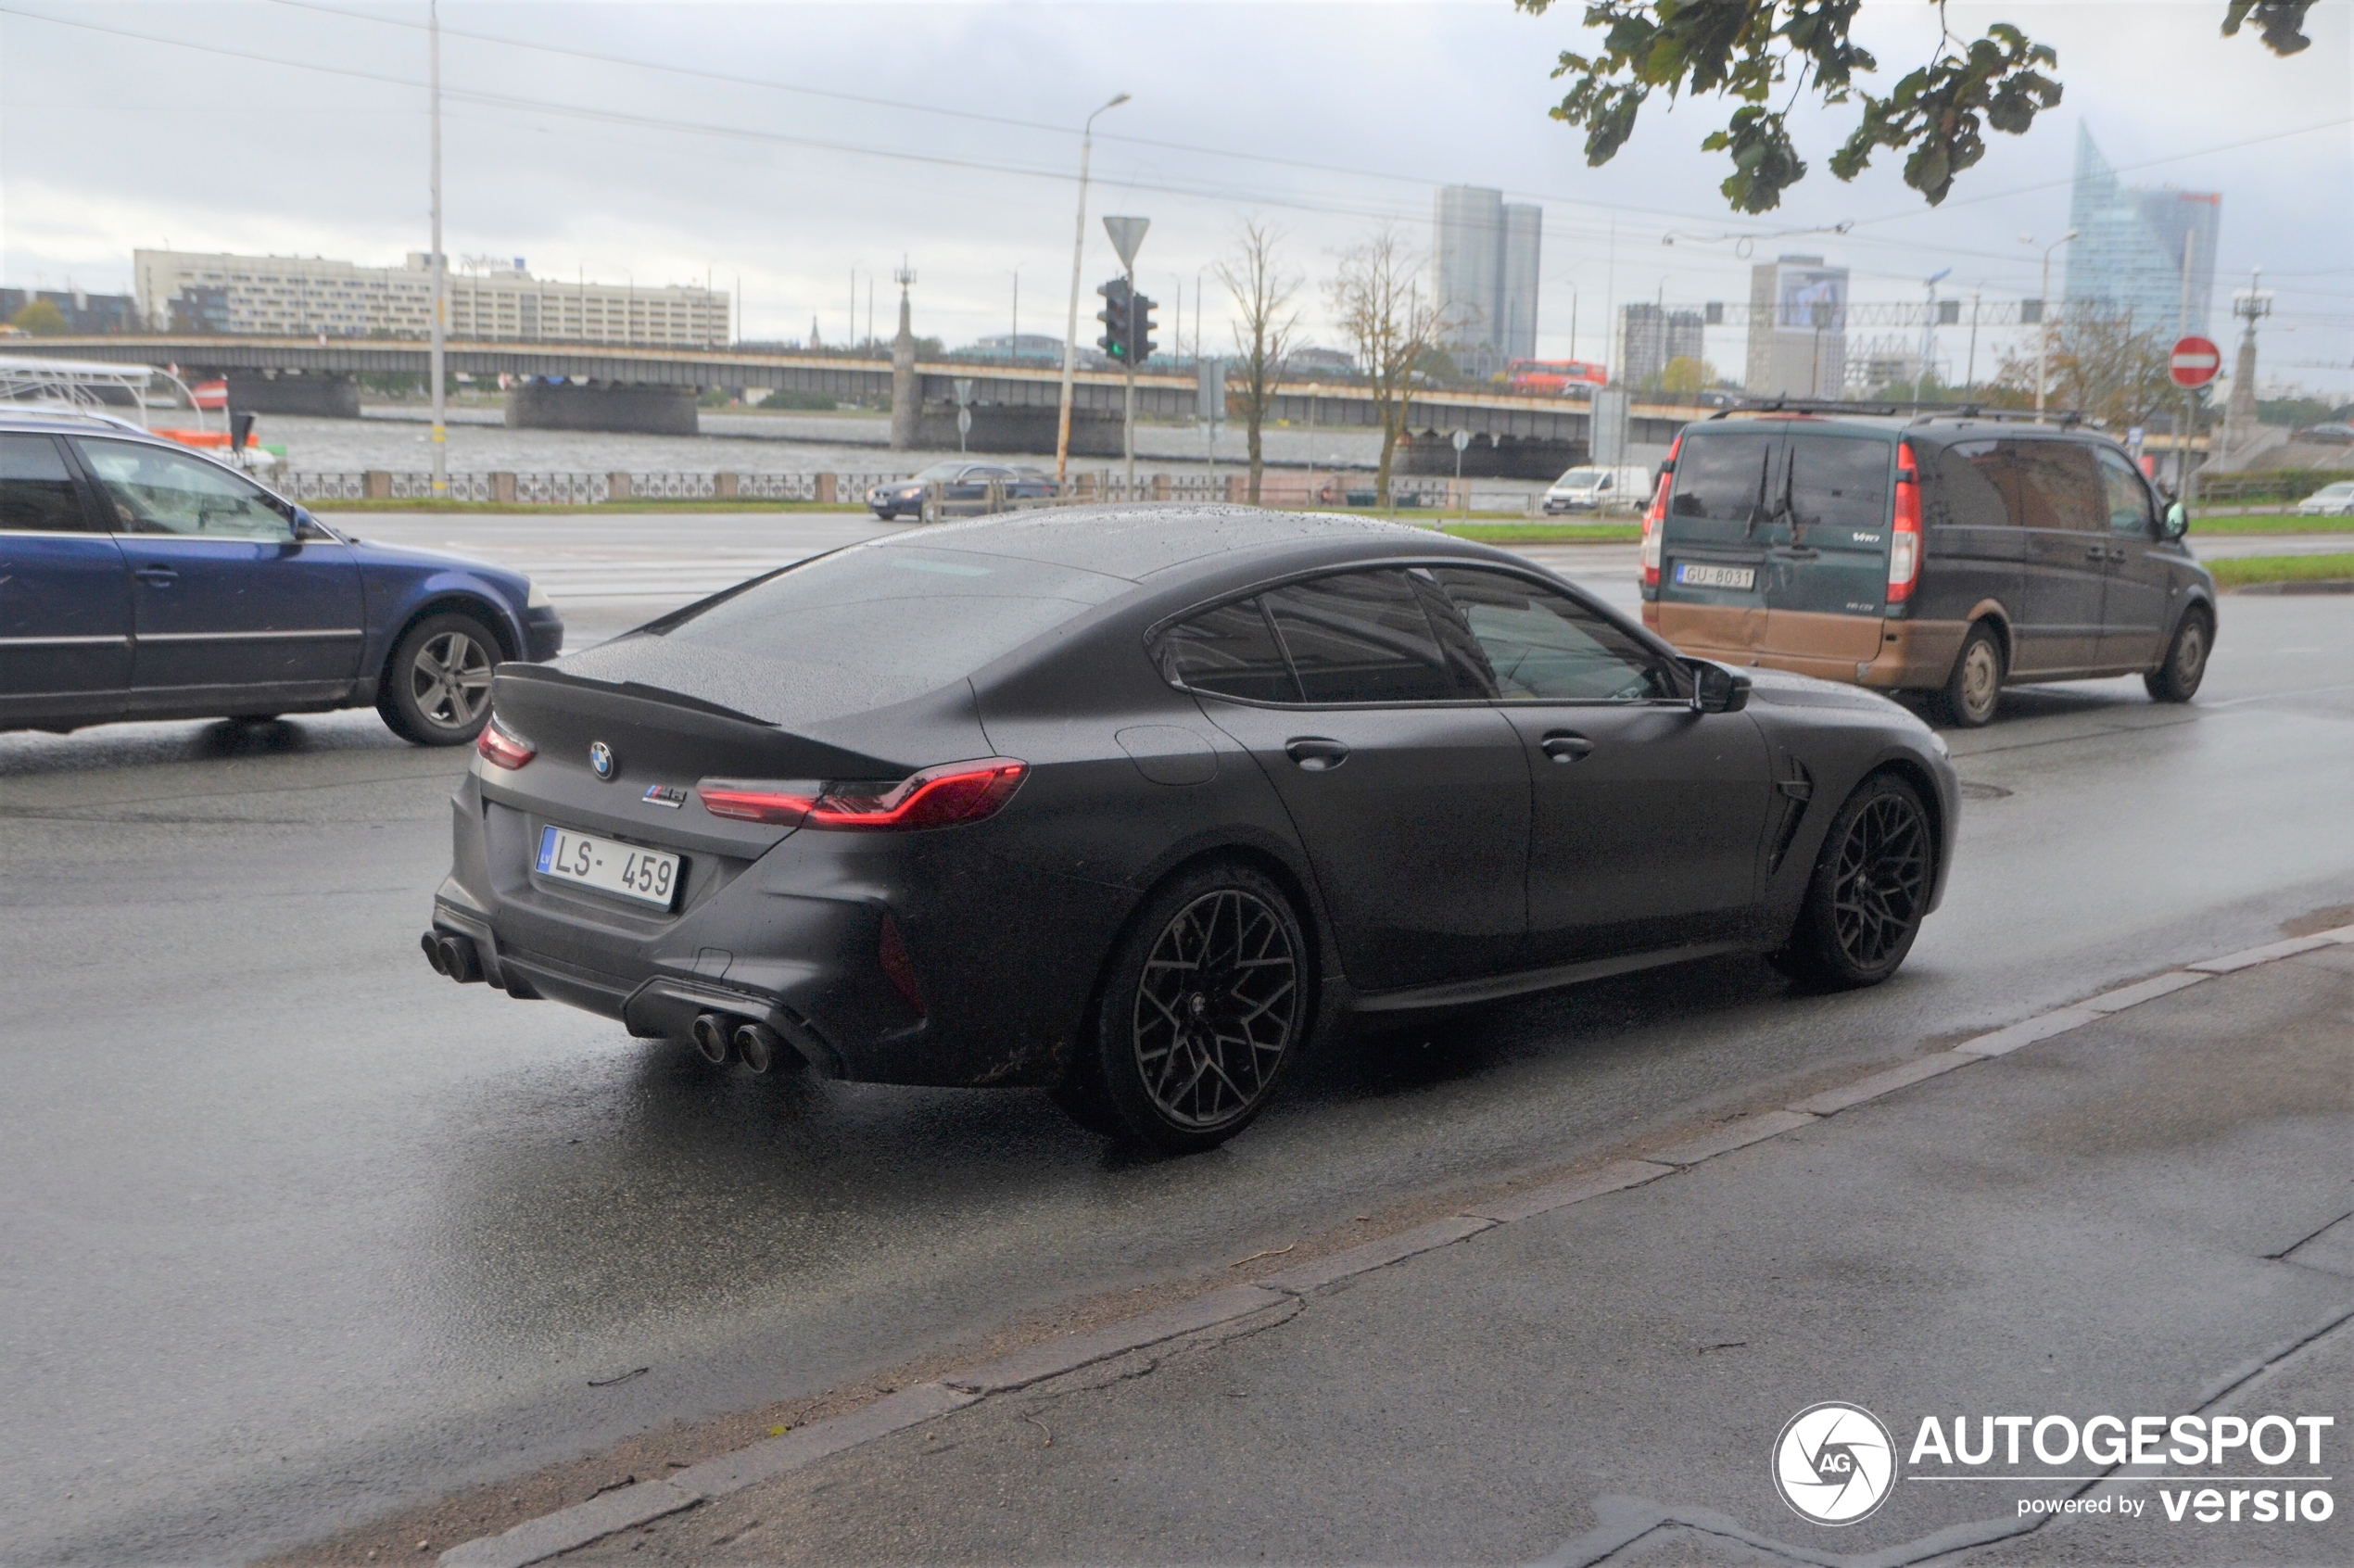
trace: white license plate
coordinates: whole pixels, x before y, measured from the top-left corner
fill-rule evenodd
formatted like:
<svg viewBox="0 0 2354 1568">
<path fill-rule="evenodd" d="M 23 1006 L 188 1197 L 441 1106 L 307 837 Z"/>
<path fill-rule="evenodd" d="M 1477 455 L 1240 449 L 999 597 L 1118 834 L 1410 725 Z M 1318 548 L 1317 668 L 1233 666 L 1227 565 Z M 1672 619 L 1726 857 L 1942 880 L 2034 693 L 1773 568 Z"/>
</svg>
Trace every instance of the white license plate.
<svg viewBox="0 0 2354 1568">
<path fill-rule="evenodd" d="M 681 860 L 678 855 L 606 840 L 551 826 L 544 828 L 536 864 L 538 873 L 576 883 L 618 896 L 667 909 L 672 905 L 679 879 Z"/>
<path fill-rule="evenodd" d="M 1675 580 L 1680 585 L 1746 590 L 1754 588 L 1754 567 L 1734 567 L 1680 563 L 1676 567 Z"/>
</svg>

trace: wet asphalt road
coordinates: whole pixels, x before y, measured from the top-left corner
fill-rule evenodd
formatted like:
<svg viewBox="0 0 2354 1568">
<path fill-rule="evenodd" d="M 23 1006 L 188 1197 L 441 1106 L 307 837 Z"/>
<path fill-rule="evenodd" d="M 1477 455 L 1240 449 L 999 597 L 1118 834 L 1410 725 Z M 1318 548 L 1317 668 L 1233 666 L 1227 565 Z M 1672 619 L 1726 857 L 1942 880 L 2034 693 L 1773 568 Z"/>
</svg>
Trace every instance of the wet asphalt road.
<svg viewBox="0 0 2354 1568">
<path fill-rule="evenodd" d="M 1287 1099 L 1227 1150 L 1183 1163 L 1136 1164 L 1068 1126 L 1042 1097 L 721 1079 L 600 1018 L 437 980 L 413 945 L 448 854 L 448 795 L 463 758 L 400 746 L 364 711 L 246 731 L 196 724 L 116 727 L 69 737 L 0 736 L 0 899 L 6 900 L 0 1161 L 0 1560 L 231 1560 L 326 1533 L 379 1511 L 593 1448 L 651 1424 L 819 1390 L 1072 1296 L 1197 1270 L 1434 1188 L 1551 1163 L 1919 1039 L 1986 1027 L 2180 961 L 2267 939 L 2284 919 L 2354 900 L 2354 600 L 2234 598 L 2200 702 L 2159 709 L 2131 680 L 2011 694 L 2009 718 L 1954 744 L 1971 793 L 1952 891 L 1898 980 L 1862 996 L 1794 999 L 1761 964 L 1713 963 L 1589 988 L 1310 1064 Z M 710 540 L 711 519 L 644 518 L 601 546 L 551 530 L 485 552 L 572 550 L 540 571 L 584 637 L 615 629 L 701 588 L 663 561 Z M 812 549 L 867 531 L 853 520 L 769 520 Z M 1630 559 L 1576 557 L 1614 599 L 1632 599 Z M 603 550 L 639 572 L 598 593 Z"/>
</svg>

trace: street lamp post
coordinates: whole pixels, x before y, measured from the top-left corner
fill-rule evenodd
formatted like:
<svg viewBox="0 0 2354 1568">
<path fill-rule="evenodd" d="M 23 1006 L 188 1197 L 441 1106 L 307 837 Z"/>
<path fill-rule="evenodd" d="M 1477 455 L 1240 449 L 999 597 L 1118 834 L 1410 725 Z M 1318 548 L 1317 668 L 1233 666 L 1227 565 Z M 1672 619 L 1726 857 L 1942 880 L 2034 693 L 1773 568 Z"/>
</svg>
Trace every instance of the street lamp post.
<svg viewBox="0 0 2354 1568">
<path fill-rule="evenodd" d="M 446 498 L 449 490 L 446 450 L 445 357 L 447 288 L 442 230 L 440 87 L 437 2 L 429 5 L 429 38 L 431 267 L 433 307 L 430 327 L 429 371 L 431 396 L 431 493 L 436 499 Z"/>
<path fill-rule="evenodd" d="M 1075 340 L 1083 267 L 1086 194 L 1091 152 L 1093 120 L 1104 112 L 1130 101 L 1130 94 L 1120 93 L 1088 116 L 1083 128 L 1074 249 L 1074 259 L 1060 386 L 1056 477 L 1058 491 L 1066 478 L 1071 421 L 1075 360 Z"/>
<path fill-rule="evenodd" d="M 2043 250 L 2041 293 L 2042 318 L 2039 326 L 2035 411 L 2038 424 L 2044 421 L 2046 403 L 2046 370 L 2052 322 L 2052 314 L 2049 289 L 2049 270 L 2053 251 L 2077 238 L 2081 231 L 2072 229 Z M 2033 244 L 2031 236 L 2027 243 Z"/>
</svg>

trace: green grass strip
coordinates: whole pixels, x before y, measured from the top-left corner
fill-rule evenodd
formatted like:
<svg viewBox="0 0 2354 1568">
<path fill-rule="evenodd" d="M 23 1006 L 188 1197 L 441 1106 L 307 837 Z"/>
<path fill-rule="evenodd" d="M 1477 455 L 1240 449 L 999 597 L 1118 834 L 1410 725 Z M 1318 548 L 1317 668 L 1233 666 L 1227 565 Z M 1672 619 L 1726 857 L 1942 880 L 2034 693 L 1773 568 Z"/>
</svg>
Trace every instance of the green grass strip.
<svg viewBox="0 0 2354 1568">
<path fill-rule="evenodd" d="M 2233 515 L 2195 517 L 2191 524 L 2191 534 L 2284 535 L 2354 533 L 2354 516 L 2298 516 L 2291 514 L 2238 514 Z"/>
<path fill-rule="evenodd" d="M 2324 554 L 2241 557 L 2206 562 L 2218 582 L 2228 587 L 2243 587 L 2259 583 L 2337 580 L 2354 580 L 2354 552 Z"/>
<path fill-rule="evenodd" d="M 1561 525 L 1557 524 L 1446 524 L 1444 531 L 1456 537 L 1500 544 L 1620 543 L 1639 540 L 1643 532 L 1639 524 Z"/>
</svg>

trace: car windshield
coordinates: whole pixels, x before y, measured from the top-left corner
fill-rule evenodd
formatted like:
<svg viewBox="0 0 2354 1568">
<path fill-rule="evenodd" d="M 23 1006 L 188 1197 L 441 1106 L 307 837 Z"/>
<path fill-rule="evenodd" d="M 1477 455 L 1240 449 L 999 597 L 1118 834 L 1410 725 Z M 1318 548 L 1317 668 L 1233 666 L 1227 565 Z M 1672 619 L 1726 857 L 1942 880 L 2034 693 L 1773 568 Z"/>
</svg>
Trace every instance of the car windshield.
<svg viewBox="0 0 2354 1568">
<path fill-rule="evenodd" d="M 1580 467 L 1568 470 L 1556 482 L 1556 487 L 1576 489 L 1596 487 L 1602 480 L 1603 471 L 1594 467 Z"/>
<path fill-rule="evenodd" d="M 913 475 L 910 482 L 927 482 L 954 480 L 964 473 L 968 464 L 960 462 L 945 462 L 930 465 Z"/>
<path fill-rule="evenodd" d="M 2316 498 L 2343 499 L 2354 495 L 2354 482 L 2348 482 L 2330 485 L 2316 493 Z"/>
</svg>

